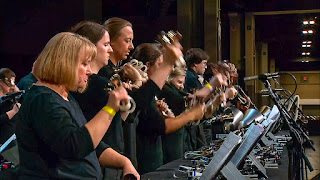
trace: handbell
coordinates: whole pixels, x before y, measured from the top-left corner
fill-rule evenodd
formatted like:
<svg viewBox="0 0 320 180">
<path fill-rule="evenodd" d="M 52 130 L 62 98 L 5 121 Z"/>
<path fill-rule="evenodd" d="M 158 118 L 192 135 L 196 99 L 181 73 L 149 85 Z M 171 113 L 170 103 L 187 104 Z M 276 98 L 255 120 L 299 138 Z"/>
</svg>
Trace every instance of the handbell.
<svg viewBox="0 0 320 180">
<path fill-rule="evenodd" d="M 182 37 L 182 35 L 177 31 L 176 31 L 171 30 L 166 33 L 167 32 L 161 31 L 160 34 L 159 39 L 168 44 L 172 44 L 175 41 L 180 41 Z M 175 65 L 177 67 L 185 68 L 186 67 L 186 63 L 183 57 L 184 56 L 181 56 L 176 60 Z"/>
<path fill-rule="evenodd" d="M 238 127 L 242 118 L 243 118 L 243 113 L 238 109 L 234 107 L 229 107 L 225 109 L 225 113 L 231 113 L 233 116 L 234 117 L 232 122 L 233 126 L 234 129 L 238 129 Z M 229 129 L 232 130 L 232 129 L 233 128 Z"/>
<path fill-rule="evenodd" d="M 266 117 L 266 119 L 269 115 L 271 111 L 271 108 L 268 106 L 262 106 L 260 109 L 260 113 Z"/>
<path fill-rule="evenodd" d="M 241 120 L 239 128 L 247 127 L 249 125 L 253 122 L 262 122 L 264 120 L 264 116 L 257 110 L 253 109 L 249 109 L 244 116 L 245 117 Z"/>
</svg>

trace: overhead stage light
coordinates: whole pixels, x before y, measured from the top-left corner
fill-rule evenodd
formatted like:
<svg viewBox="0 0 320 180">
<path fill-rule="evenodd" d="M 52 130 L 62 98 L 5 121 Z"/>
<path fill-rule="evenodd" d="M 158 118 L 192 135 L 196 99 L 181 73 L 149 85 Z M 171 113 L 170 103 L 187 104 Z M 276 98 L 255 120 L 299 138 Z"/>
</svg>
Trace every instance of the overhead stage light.
<svg viewBox="0 0 320 180">
<path fill-rule="evenodd" d="M 303 30 L 302 32 L 303 34 L 307 34 L 309 32 L 307 30 Z"/>
<path fill-rule="evenodd" d="M 311 44 L 313 42 L 311 41 L 303 41 L 302 44 Z"/>
<path fill-rule="evenodd" d="M 309 24 L 309 22 L 307 21 L 303 21 L 304 26 L 305 25 Z"/>
<path fill-rule="evenodd" d="M 303 44 L 302 47 L 307 47 L 307 45 Z"/>
<path fill-rule="evenodd" d="M 311 45 L 309 44 L 307 45 L 305 46 L 307 47 L 311 47 Z"/>
<path fill-rule="evenodd" d="M 308 52 L 307 51 L 306 55 L 310 55 L 312 53 Z"/>
<path fill-rule="evenodd" d="M 306 53 L 304 52 L 302 52 L 302 55 L 306 55 Z"/>
<path fill-rule="evenodd" d="M 313 30 L 308 30 L 308 33 L 311 34 L 313 33 Z"/>
<path fill-rule="evenodd" d="M 315 21 L 311 20 L 310 22 L 309 20 L 309 24 L 315 24 Z"/>
</svg>

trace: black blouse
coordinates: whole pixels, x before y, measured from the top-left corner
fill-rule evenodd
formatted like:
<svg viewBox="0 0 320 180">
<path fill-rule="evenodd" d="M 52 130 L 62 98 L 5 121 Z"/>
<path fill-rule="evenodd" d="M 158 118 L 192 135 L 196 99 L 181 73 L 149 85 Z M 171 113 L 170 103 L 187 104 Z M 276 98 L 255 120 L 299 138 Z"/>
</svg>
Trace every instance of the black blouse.
<svg viewBox="0 0 320 180">
<path fill-rule="evenodd" d="M 163 156 L 161 139 L 161 135 L 165 135 L 165 122 L 158 110 L 156 106 L 155 99 L 155 95 L 161 90 L 151 79 L 137 91 L 132 93 L 132 96 L 135 101 L 137 105 L 137 110 L 141 112 L 138 116 L 139 121 L 137 127 L 137 148 L 138 170 L 140 174 L 143 174 L 152 171 L 163 165 Z"/>
<path fill-rule="evenodd" d="M 44 86 L 32 86 L 25 99 L 18 114 L 16 125 L 16 134 L 19 147 L 20 163 L 20 179 L 52 178 L 63 179 L 102 179 L 101 169 L 100 168 L 97 155 L 93 145 L 91 137 L 86 127 L 84 126 L 87 122 L 78 105 L 71 95 L 68 96 L 69 101 L 64 100 L 61 96 L 51 89 Z M 101 153 L 108 147 L 106 144 L 100 143 L 96 149 Z"/>
<path fill-rule="evenodd" d="M 88 86 L 85 92 L 81 93 L 71 93 L 78 103 L 86 119 L 89 121 L 107 104 L 109 96 L 109 92 L 105 89 L 108 88 L 109 79 L 96 74 L 91 74 L 93 75 L 89 76 Z M 124 149 L 123 129 L 122 124 L 122 119 L 119 112 L 114 117 L 103 139 L 103 141 L 109 145 L 113 149 L 120 153 L 123 153 Z"/>
<path fill-rule="evenodd" d="M 8 114 L 7 116 L 6 112 L 10 111 L 13 107 L 15 103 L 12 101 L 8 101 L 10 100 L 6 101 L 5 101 L 0 104 L 0 144 L 2 144 L 8 140 L 14 133 L 15 127 L 15 118 L 9 119 Z"/>
</svg>

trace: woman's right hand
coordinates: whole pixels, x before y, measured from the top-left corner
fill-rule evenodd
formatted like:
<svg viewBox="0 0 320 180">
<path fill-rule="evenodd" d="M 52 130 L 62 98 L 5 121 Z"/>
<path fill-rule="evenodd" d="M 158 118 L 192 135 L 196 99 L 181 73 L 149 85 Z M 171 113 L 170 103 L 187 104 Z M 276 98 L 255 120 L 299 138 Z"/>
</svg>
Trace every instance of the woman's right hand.
<svg viewBox="0 0 320 180">
<path fill-rule="evenodd" d="M 109 98 L 107 104 L 107 106 L 109 106 L 113 108 L 116 112 L 119 110 L 121 100 L 124 104 L 128 104 L 130 101 L 128 94 L 124 87 L 119 87 L 109 92 Z"/>
</svg>

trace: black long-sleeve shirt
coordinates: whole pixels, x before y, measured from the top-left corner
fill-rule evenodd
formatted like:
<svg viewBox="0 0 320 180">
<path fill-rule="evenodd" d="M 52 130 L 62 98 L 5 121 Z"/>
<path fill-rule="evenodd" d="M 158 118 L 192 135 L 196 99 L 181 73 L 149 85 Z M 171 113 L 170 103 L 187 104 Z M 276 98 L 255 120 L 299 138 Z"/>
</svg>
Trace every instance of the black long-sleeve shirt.
<svg viewBox="0 0 320 180">
<path fill-rule="evenodd" d="M 71 93 L 78 103 L 86 119 L 89 121 L 107 104 L 109 98 L 109 94 L 106 88 L 108 88 L 108 83 L 110 83 L 109 79 L 96 74 L 91 74 L 93 75 L 89 76 L 88 86 L 85 92 L 81 93 Z M 122 154 L 124 150 L 124 141 L 123 134 L 122 119 L 119 112 L 114 117 L 103 139 L 103 141 L 109 145 L 113 149 Z"/>
<path fill-rule="evenodd" d="M 187 135 L 185 145 L 185 150 L 188 151 L 196 150 L 203 146 L 207 144 L 206 141 L 206 137 L 205 139 L 203 124 L 201 123 L 198 125 L 194 126 L 190 126 L 186 127 Z M 192 69 L 188 69 L 186 73 L 185 90 L 188 92 L 190 92 L 194 89 L 200 89 L 203 87 L 198 79 L 198 74 L 193 70 Z"/>
<path fill-rule="evenodd" d="M 162 136 L 162 146 L 163 152 L 164 164 L 180 158 L 183 157 L 184 149 L 184 143 L 186 134 L 185 131 L 185 127 L 183 127 L 178 130 L 169 134 Z M 185 99 L 184 97 L 186 93 L 182 92 L 181 90 L 177 89 L 175 85 L 171 83 L 166 83 L 163 88 L 158 95 L 159 100 L 160 99 L 164 98 L 170 109 L 171 109 L 175 116 L 177 116 L 181 114 L 181 113 L 185 111 Z"/>
<path fill-rule="evenodd" d="M 15 127 L 15 120 L 13 119 L 9 119 L 8 114 L 7 116 L 6 112 L 10 111 L 13 107 L 15 103 L 12 101 L 8 101 L 10 100 L 6 101 L 5 101 L 0 104 L 0 144 L 2 144 L 8 140 L 14 133 Z"/>
<path fill-rule="evenodd" d="M 141 112 L 138 117 L 139 121 L 137 127 L 137 148 L 138 170 L 140 174 L 142 174 L 153 171 L 162 165 L 163 165 L 163 155 L 162 148 L 161 135 L 165 135 L 165 122 L 163 118 L 159 112 L 156 106 L 155 99 L 155 95 L 161 90 L 151 79 L 137 91 L 132 93 L 132 96 L 135 101 L 137 105 L 137 110 Z"/>
<path fill-rule="evenodd" d="M 98 156 L 109 146 L 100 142 L 95 152 L 90 134 L 85 126 L 87 122 L 80 109 L 76 101 L 69 94 L 67 101 L 54 91 L 44 86 L 32 86 L 25 99 L 18 114 L 16 133 L 19 147 L 20 163 L 20 179 L 101 179 L 102 175 L 97 156 L 96 151 L 100 153 Z"/>
</svg>

